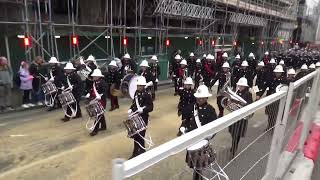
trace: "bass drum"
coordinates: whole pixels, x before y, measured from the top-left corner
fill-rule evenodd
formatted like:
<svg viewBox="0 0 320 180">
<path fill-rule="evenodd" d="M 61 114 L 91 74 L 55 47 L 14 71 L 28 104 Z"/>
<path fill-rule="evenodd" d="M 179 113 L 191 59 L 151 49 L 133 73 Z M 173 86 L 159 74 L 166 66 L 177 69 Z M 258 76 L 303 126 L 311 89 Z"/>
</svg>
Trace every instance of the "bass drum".
<svg viewBox="0 0 320 180">
<path fill-rule="evenodd" d="M 138 76 L 134 74 L 127 74 L 123 79 L 120 85 L 120 89 L 122 93 L 125 97 L 131 97 L 129 98 L 134 99 L 134 95 L 136 91 L 137 87 L 137 80 Z"/>
</svg>

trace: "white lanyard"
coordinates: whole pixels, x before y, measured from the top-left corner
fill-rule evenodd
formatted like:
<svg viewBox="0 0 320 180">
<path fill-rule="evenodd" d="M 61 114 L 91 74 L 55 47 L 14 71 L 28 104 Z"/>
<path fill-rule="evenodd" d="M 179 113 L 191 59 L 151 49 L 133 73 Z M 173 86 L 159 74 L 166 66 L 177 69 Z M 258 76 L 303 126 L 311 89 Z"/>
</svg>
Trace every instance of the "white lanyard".
<svg viewBox="0 0 320 180">
<path fill-rule="evenodd" d="M 197 128 L 201 127 L 201 123 L 199 119 L 198 110 L 196 110 L 196 106 L 194 104 L 194 116 L 197 127 Z"/>
</svg>

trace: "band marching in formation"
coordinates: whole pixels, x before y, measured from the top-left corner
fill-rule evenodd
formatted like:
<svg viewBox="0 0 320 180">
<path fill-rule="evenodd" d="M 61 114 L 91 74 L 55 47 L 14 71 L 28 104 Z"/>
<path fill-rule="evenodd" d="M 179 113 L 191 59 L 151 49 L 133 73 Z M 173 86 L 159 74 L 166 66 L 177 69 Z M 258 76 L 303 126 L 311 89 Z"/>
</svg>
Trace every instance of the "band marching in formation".
<svg viewBox="0 0 320 180">
<path fill-rule="evenodd" d="M 191 52 L 188 58 L 184 59 L 179 51 L 175 53 L 169 67 L 169 74 L 174 84 L 174 95 L 180 95 L 177 109 L 179 118 L 181 115 L 181 124 L 178 130 L 178 136 L 187 133 L 220 117 L 224 116 L 224 109 L 234 111 L 253 102 L 253 93 L 258 101 L 266 91 L 267 96 L 276 92 L 278 86 L 288 84 L 304 76 L 320 67 L 320 52 L 297 48 L 282 52 L 266 53 L 260 61 L 255 59 L 255 55 L 251 52 L 247 58 L 237 54 L 232 64 L 226 51 L 218 58 L 211 54 L 197 55 Z M 146 137 L 146 132 L 149 121 L 149 114 L 154 108 L 153 103 L 156 99 L 156 94 L 159 77 L 161 72 L 157 56 L 153 56 L 148 60 L 143 60 L 138 71 L 135 62 L 127 53 L 121 59 L 112 60 L 108 65 L 108 71 L 104 74 L 98 67 L 95 58 L 91 55 L 85 60 L 81 57 L 72 63 L 67 63 L 63 69 L 58 61 L 54 56 L 49 60 L 50 68 L 48 77 L 44 77 L 47 82 L 42 87 L 46 97 L 45 102 L 50 111 L 61 106 L 66 114 L 62 121 L 83 117 L 80 106 L 81 97 L 84 93 L 87 100 L 85 108 L 90 118 L 86 125 L 92 137 L 100 131 L 108 129 L 104 114 L 109 97 L 111 105 L 110 112 L 119 108 L 118 96 L 130 97 L 133 101 L 128 112 L 128 119 L 123 122 L 128 132 L 128 136 L 134 140 L 134 148 L 132 158 L 146 151 L 145 143 L 152 147 L 152 140 Z M 189 147 L 186 160 L 189 166 L 197 169 L 194 179 L 202 179 L 201 169 L 214 161 L 214 152 L 209 149 L 209 140 L 215 136 L 212 135 L 195 147 Z M 229 131 L 232 137 L 232 146 L 230 151 L 233 157 L 236 153 L 240 138 L 245 135 L 249 119 L 251 115 L 230 126 Z M 279 102 L 275 102 L 265 108 L 268 119 L 268 125 L 267 130 L 274 126 Z M 208 98 L 212 97 L 211 88 L 218 83 L 217 99 L 218 113 L 208 102 Z M 202 153 L 211 158 L 197 158 Z M 198 154 L 194 156 L 196 150 Z"/>
</svg>

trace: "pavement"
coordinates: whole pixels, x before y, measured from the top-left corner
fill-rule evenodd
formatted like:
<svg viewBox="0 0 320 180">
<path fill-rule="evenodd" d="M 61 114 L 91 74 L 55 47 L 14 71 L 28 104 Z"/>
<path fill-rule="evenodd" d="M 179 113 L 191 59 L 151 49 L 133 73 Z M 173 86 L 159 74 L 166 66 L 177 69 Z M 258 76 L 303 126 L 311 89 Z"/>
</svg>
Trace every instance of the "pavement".
<svg viewBox="0 0 320 180">
<path fill-rule="evenodd" d="M 112 112 L 106 112 L 107 122 L 107 131 L 101 132 L 96 137 L 90 137 L 88 132 L 85 128 L 86 118 L 86 110 L 82 109 L 84 117 L 66 122 L 60 120 L 63 116 L 62 110 L 47 112 L 44 108 L 40 108 L 12 113 L 1 114 L 0 125 L 0 180 L 13 180 L 17 179 L 32 180 L 81 179 L 111 179 L 112 169 L 112 160 L 116 158 L 127 158 L 131 156 L 133 145 L 132 140 L 126 137 L 125 127 L 122 122 L 126 119 L 128 108 L 132 101 L 128 99 L 120 99 L 120 109 Z M 241 139 L 238 153 L 260 135 L 262 136 L 251 146 L 230 163 L 225 169 L 231 180 L 236 179 L 261 179 L 264 172 L 272 136 L 270 131 L 262 135 L 268 121 L 264 113 L 264 109 L 255 112 L 254 116 L 249 122 L 249 126 L 246 137 Z M 161 144 L 175 138 L 180 124 L 180 119 L 177 115 L 178 96 L 173 96 L 173 87 L 162 85 L 157 93 L 154 110 L 150 116 L 150 122 L 148 130 L 156 147 Z M 129 179 L 146 180 L 191 179 L 192 171 L 185 164 L 185 152 L 181 152 L 136 175 Z M 219 164 L 224 167 L 231 158 L 229 152 L 231 141 L 227 128 L 217 134 L 211 142 L 216 151 Z M 209 102 L 217 109 L 216 98 L 209 98 Z M 209 176 L 214 176 L 209 171 L 203 173 Z M 213 88 L 213 97 L 215 97 L 217 89 Z"/>
</svg>

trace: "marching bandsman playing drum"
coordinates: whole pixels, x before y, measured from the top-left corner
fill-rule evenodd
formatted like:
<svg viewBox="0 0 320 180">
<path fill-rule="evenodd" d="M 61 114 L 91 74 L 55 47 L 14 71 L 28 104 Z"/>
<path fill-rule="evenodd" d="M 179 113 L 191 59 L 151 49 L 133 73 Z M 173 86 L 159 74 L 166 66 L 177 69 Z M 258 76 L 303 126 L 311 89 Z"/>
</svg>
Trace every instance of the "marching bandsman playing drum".
<svg viewBox="0 0 320 180">
<path fill-rule="evenodd" d="M 287 79 L 289 83 L 291 82 L 295 82 L 296 80 L 295 76 L 296 74 L 295 70 L 292 68 L 288 70 L 287 73 Z"/>
<path fill-rule="evenodd" d="M 183 88 L 183 81 L 189 76 L 188 72 L 189 73 L 187 66 L 188 67 L 187 61 L 184 59 L 182 60 L 181 60 L 179 69 L 178 70 L 178 84 L 177 82 L 178 87 L 177 88 L 179 93 L 179 89 L 182 88 Z"/>
<path fill-rule="evenodd" d="M 72 118 L 74 119 L 82 117 L 81 109 L 80 106 L 80 102 L 83 91 L 83 85 L 80 77 L 76 72 L 76 67 L 75 69 L 72 63 L 67 63 L 64 69 L 66 76 L 66 80 L 64 81 L 65 85 L 64 84 L 65 89 L 72 88 L 70 89 L 76 101 L 76 103 L 72 105 L 74 110 L 75 108 L 77 111 L 75 117 Z M 62 120 L 63 121 L 69 121 L 70 119 L 71 118 L 66 115 L 65 116 Z M 71 109 L 69 106 L 67 109 L 67 114 L 72 114 Z M 71 87 L 68 86 L 71 85 Z"/>
<path fill-rule="evenodd" d="M 251 53 L 253 52 L 249 53 L 248 60 L 249 65 L 252 69 L 253 67 L 253 71 L 255 69 L 257 65 L 257 60 L 256 62 L 255 57 L 253 53 Z"/>
<path fill-rule="evenodd" d="M 222 71 L 218 72 L 218 73 L 214 79 L 210 82 L 210 87 L 211 87 L 217 82 L 215 81 L 219 81 L 218 87 L 217 98 L 217 103 L 219 110 L 219 117 L 222 117 L 224 114 L 224 109 L 221 104 L 221 101 L 223 98 L 224 97 L 219 95 L 220 90 L 224 87 L 225 84 L 230 82 L 231 78 L 230 70 L 230 66 L 228 62 L 225 62 L 222 66 Z"/>
<path fill-rule="evenodd" d="M 184 88 L 182 89 L 180 89 L 179 94 L 180 98 L 178 106 L 178 116 L 181 116 L 183 111 L 184 111 L 184 107 L 185 109 L 188 105 L 193 104 L 195 103 L 194 90 L 193 88 L 192 90 L 193 81 L 191 77 L 187 77 L 185 81 L 184 82 Z M 177 135 L 178 136 L 182 135 L 180 129 Z M 182 123 L 180 127 L 184 126 L 183 125 L 183 123 Z M 182 117 L 182 121 L 184 118 L 185 117 Z"/>
<path fill-rule="evenodd" d="M 50 67 L 49 74 L 50 75 L 49 79 L 46 78 L 46 80 L 52 81 L 54 83 L 58 90 L 58 96 L 61 92 L 62 87 L 63 89 L 63 81 L 65 78 L 63 70 L 60 66 L 60 62 L 58 61 L 56 57 L 51 57 L 48 63 L 49 63 Z M 61 107 L 61 105 L 56 97 L 54 106 L 49 108 L 48 111 L 50 111 L 57 108 Z"/>
<path fill-rule="evenodd" d="M 137 90 L 136 90 L 132 104 L 129 110 L 128 111 L 129 116 L 133 113 L 137 113 L 140 115 L 144 122 L 147 127 L 149 120 L 149 113 L 153 111 L 153 103 L 151 95 L 144 89 L 147 84 L 145 77 L 141 76 L 139 76 L 137 82 Z M 144 130 L 133 136 L 134 142 L 134 146 L 133 153 L 130 159 L 135 157 L 145 152 L 145 142 L 144 138 L 145 136 L 146 130 Z"/>
<path fill-rule="evenodd" d="M 269 88 L 266 95 L 270 95 L 276 92 L 277 85 L 278 86 L 282 84 L 286 84 L 287 86 L 288 82 L 286 76 L 284 75 L 284 71 L 282 66 L 281 65 L 277 65 L 273 72 L 274 72 L 271 77 L 268 74 L 266 81 L 266 85 L 257 95 L 256 99 L 258 100 L 264 93 L 267 87 Z M 268 116 L 268 125 L 266 130 L 268 130 L 274 126 L 275 125 L 278 109 L 279 104 L 279 100 L 271 104 L 266 107 L 266 113 Z"/>
<path fill-rule="evenodd" d="M 196 58 L 193 52 L 191 52 L 188 59 L 187 60 L 188 68 L 189 72 L 189 76 L 192 77 L 194 76 L 194 74 L 196 66 Z"/>
<path fill-rule="evenodd" d="M 145 87 L 145 89 L 148 93 L 152 94 L 154 90 L 153 88 L 153 84 L 155 80 L 154 77 L 150 71 L 150 65 L 149 67 L 148 62 L 147 60 L 143 60 L 140 64 L 140 69 L 141 67 L 139 75 L 145 77 L 147 83 Z"/>
<path fill-rule="evenodd" d="M 232 146 L 230 150 L 232 156 L 233 158 L 236 153 L 238 148 L 238 143 L 239 145 L 240 138 L 245 136 L 248 124 L 248 120 L 245 118 L 229 126 L 229 131 L 232 137 Z M 236 93 L 247 102 L 246 105 L 250 104 L 253 102 L 252 95 L 249 90 L 249 88 L 247 80 L 245 77 L 241 77 L 237 83 L 237 91 Z"/>
<path fill-rule="evenodd" d="M 91 76 L 93 80 L 93 85 L 90 94 L 89 93 L 86 97 L 91 99 L 95 99 L 99 101 L 105 110 L 106 106 L 106 99 L 107 85 L 104 79 L 103 80 L 104 75 L 102 74 L 100 69 L 95 69 L 91 75 Z M 106 127 L 106 122 L 104 114 L 101 114 L 96 121 L 96 125 L 90 135 L 93 136 L 97 134 L 99 130 L 106 130 L 107 126 Z"/>
<path fill-rule="evenodd" d="M 112 111 L 119 108 L 118 98 L 114 93 L 113 95 L 114 90 L 118 90 L 120 87 L 121 79 L 120 75 L 121 76 L 118 70 L 118 65 L 117 67 L 116 61 L 112 60 L 109 64 L 109 70 L 107 76 L 107 81 L 109 89 L 108 91 L 108 95 L 110 99 L 111 103 L 111 107 L 109 111 Z"/>
<path fill-rule="evenodd" d="M 161 74 L 160 66 L 158 64 L 158 60 L 157 55 L 156 57 L 155 55 L 151 57 L 150 62 L 149 64 L 150 68 L 153 78 L 154 79 L 155 79 L 153 86 L 154 91 L 152 93 L 152 97 L 154 101 L 155 99 L 155 91 L 157 91 L 157 88 L 160 74 Z"/>
<path fill-rule="evenodd" d="M 215 59 L 213 55 L 210 54 L 209 53 L 203 63 L 203 76 L 204 84 L 208 87 L 210 87 L 210 81 L 215 77 L 216 73 L 215 63 L 214 61 Z"/>
<path fill-rule="evenodd" d="M 129 73 L 135 73 L 136 71 L 136 65 L 134 61 L 133 61 L 128 53 L 126 53 L 122 58 L 122 66 L 120 71 L 121 73 L 122 78 Z"/>
<path fill-rule="evenodd" d="M 85 82 L 86 85 L 85 92 L 86 90 L 85 94 L 90 93 L 90 91 L 92 88 L 93 81 L 92 80 L 91 74 L 93 73 L 94 69 L 98 68 L 97 67 L 96 61 L 94 56 L 93 55 L 89 55 L 86 61 L 86 64 L 83 65 L 86 69 L 87 67 L 90 72 L 88 75 L 88 76 Z M 81 61 L 80 63 L 82 63 Z"/>
<path fill-rule="evenodd" d="M 208 98 L 212 96 L 213 95 L 209 93 L 208 87 L 204 85 L 200 85 L 194 95 L 196 99 L 196 103 L 188 105 L 184 110 L 182 113 L 183 120 L 183 124 L 184 126 L 180 128 L 186 130 L 183 132 L 189 132 L 200 127 L 201 126 L 205 125 L 217 119 L 217 117 L 215 109 L 207 102 Z M 202 171 L 200 170 L 196 170 L 198 171 L 194 171 L 193 180 L 197 180 L 202 179 Z M 189 160 L 188 161 L 189 156 L 187 152 L 186 159 L 187 164 Z M 213 137 L 209 137 L 214 138 L 214 134 Z"/>
<path fill-rule="evenodd" d="M 194 89 L 197 89 L 199 87 L 200 83 L 204 82 L 203 81 L 203 69 L 201 61 L 201 59 L 197 59 L 196 61 L 195 76 L 195 84 Z"/>
<path fill-rule="evenodd" d="M 182 58 L 178 53 L 174 58 L 174 62 L 171 62 L 169 69 L 169 73 L 172 80 L 174 82 L 175 92 L 174 94 L 175 96 L 178 95 L 179 86 L 178 85 L 178 78 L 180 63 Z"/>
</svg>

